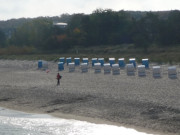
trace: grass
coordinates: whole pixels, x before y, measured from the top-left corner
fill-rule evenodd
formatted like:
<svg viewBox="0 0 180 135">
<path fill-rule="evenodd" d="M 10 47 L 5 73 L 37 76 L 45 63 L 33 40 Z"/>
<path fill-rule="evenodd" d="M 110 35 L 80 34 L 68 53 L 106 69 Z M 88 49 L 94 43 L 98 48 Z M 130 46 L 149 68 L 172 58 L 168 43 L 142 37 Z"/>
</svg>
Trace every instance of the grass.
<svg viewBox="0 0 180 135">
<path fill-rule="evenodd" d="M 163 63 L 168 63 L 172 64 L 176 63 L 180 63 L 180 47 L 158 48 L 160 47 L 153 46 L 146 51 L 148 52 L 144 52 L 144 50 L 140 48 L 134 48 L 134 46 L 132 45 L 118 45 L 116 46 L 106 46 L 90 47 L 86 48 L 76 47 L 76 49 L 72 49 L 67 52 L 68 53 L 64 53 L 54 54 L 52 51 L 52 54 L 22 54 L 14 55 L 10 54 L 6 55 L 0 55 L 0 59 L 9 59 L 14 60 L 12 59 L 25 60 L 38 60 L 43 59 L 41 60 L 55 61 L 59 61 L 57 60 L 61 57 L 70 57 L 74 58 L 76 57 L 83 58 L 87 57 L 90 59 L 94 57 L 100 58 L 103 57 L 107 62 L 108 58 L 113 57 L 117 59 L 122 57 L 126 59 L 126 62 L 128 62 L 128 59 L 131 58 L 136 58 L 136 59 L 139 63 L 144 58 L 150 58 L 148 59 L 152 62 Z"/>
</svg>

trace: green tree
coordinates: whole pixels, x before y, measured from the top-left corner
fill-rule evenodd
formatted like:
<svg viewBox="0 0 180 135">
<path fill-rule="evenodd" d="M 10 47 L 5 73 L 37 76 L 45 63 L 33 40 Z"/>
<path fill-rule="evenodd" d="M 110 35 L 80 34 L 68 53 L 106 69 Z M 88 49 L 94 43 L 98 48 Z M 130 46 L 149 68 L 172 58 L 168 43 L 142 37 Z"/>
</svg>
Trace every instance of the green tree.
<svg viewBox="0 0 180 135">
<path fill-rule="evenodd" d="M 53 45 L 55 44 L 50 44 L 50 41 L 53 41 L 54 37 L 53 36 L 54 29 L 53 28 L 53 23 L 47 19 L 42 18 L 38 18 L 30 22 L 28 22 L 24 24 L 20 27 L 16 29 L 16 30 L 12 36 L 11 40 L 11 44 L 15 44 L 17 46 L 34 46 L 36 48 L 44 50 L 49 49 L 54 50 L 52 49 L 56 49 Z"/>
<path fill-rule="evenodd" d="M 147 13 L 146 16 L 137 21 L 135 26 L 135 30 L 133 34 L 133 36 L 134 42 L 136 47 L 144 48 L 144 49 L 146 52 L 149 46 L 150 45 L 157 42 L 157 41 L 159 34 L 159 21 L 158 16 L 150 12 L 151 13 Z"/>
<path fill-rule="evenodd" d="M 0 47 L 5 47 L 6 43 L 6 37 L 4 32 L 0 30 Z"/>
<path fill-rule="evenodd" d="M 170 45 L 175 45 L 180 44 L 180 11 L 174 11 L 170 12 L 170 13 L 167 20 L 163 20 L 161 21 L 160 32 L 160 37 L 159 42 L 160 40 L 161 45 L 169 46 Z"/>
</svg>

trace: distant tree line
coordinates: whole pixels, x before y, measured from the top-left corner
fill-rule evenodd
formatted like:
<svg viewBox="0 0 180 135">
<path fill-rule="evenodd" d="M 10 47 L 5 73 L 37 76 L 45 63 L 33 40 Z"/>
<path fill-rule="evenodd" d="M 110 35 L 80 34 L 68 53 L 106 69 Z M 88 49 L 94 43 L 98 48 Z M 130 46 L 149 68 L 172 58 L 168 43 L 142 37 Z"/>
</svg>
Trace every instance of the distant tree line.
<svg viewBox="0 0 180 135">
<path fill-rule="evenodd" d="M 42 17 L 33 19 L 29 19 L 28 21 L 23 20 L 24 23 L 16 27 L 13 27 L 13 32 L 12 30 L 11 36 L 7 36 L 7 33 L 5 33 L 1 26 L 0 27 L 0 48 L 5 48 L 10 46 L 21 47 L 26 47 L 33 48 L 39 52 L 52 52 L 58 50 L 64 52 L 76 46 L 84 47 L 97 46 L 109 45 L 134 44 L 136 48 L 142 48 L 146 50 L 150 46 L 154 44 L 158 46 L 166 47 L 167 46 L 180 46 L 180 11 L 176 10 L 174 11 L 164 12 L 166 13 L 164 17 L 162 17 L 163 12 L 143 12 L 142 16 L 137 16 L 139 12 L 117 11 L 113 11 L 109 9 L 104 10 L 102 9 L 96 9 L 93 13 L 89 15 L 83 14 L 75 14 L 71 15 L 65 14 L 61 16 L 62 18 L 60 19 L 56 17 L 52 18 L 48 17 Z M 68 23 L 68 26 L 65 28 L 60 28 L 57 26 L 53 25 L 53 22 L 63 21 Z M 0 25 L 3 24 L 0 21 Z"/>
</svg>

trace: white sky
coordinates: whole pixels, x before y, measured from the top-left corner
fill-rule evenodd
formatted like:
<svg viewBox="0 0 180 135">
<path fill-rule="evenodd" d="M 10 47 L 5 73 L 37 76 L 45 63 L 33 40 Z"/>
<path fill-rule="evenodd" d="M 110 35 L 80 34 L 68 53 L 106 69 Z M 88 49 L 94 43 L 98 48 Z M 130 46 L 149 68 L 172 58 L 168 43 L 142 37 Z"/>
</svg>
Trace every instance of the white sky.
<svg viewBox="0 0 180 135">
<path fill-rule="evenodd" d="M 64 13 L 70 13 L 68 14 L 78 13 L 82 13 L 89 14 L 91 13 L 98 8 L 107 9 L 111 9 L 115 11 L 123 10 L 144 11 L 155 11 L 172 10 L 176 10 L 174 9 L 180 10 L 180 0 L 0 0 L 0 20 L 5 20 L 15 18 L 28 17 L 49 16 L 59 16 Z"/>
</svg>

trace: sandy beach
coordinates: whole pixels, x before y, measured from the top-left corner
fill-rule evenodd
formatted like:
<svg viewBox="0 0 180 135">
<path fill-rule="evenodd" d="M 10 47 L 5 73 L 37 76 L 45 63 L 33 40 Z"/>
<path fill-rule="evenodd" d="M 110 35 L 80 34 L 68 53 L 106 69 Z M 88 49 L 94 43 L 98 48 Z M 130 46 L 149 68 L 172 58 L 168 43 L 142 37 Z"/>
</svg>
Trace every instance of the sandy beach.
<svg viewBox="0 0 180 135">
<path fill-rule="evenodd" d="M 114 75 L 110 74 L 104 75 L 103 71 L 96 75 L 91 67 L 88 73 L 82 73 L 77 66 L 75 72 L 69 73 L 68 68 L 65 66 L 65 70 L 60 72 L 62 77 L 60 86 L 56 86 L 57 62 L 48 62 L 49 66 L 49 72 L 37 69 L 37 61 L 0 60 L 0 106 L 3 107 L 26 112 L 39 113 L 46 113 L 58 117 L 81 119 L 85 119 L 94 122 L 99 123 L 103 122 L 111 124 L 121 125 L 135 128 L 139 130 L 161 134 L 176 135 L 180 134 L 180 79 L 180 68 L 178 65 L 177 68 L 178 74 L 177 79 L 172 79 L 168 78 L 167 65 L 162 65 L 162 78 L 153 78 L 151 68 L 145 71 L 147 73 L 146 77 L 139 77 L 136 70 L 135 76 L 127 76 L 125 69 L 121 70 L 119 75 Z"/>
</svg>

